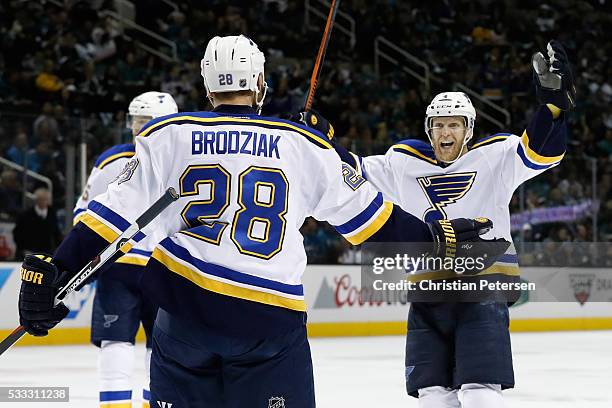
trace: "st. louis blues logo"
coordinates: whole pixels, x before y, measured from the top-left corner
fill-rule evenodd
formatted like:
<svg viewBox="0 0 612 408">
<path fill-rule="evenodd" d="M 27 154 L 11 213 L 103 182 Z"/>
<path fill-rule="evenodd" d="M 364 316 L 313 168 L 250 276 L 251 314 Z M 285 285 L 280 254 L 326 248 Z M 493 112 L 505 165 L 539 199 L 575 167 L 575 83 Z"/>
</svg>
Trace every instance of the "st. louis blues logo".
<svg viewBox="0 0 612 408">
<path fill-rule="evenodd" d="M 472 185 L 476 176 L 476 172 L 468 172 L 464 173 L 455 173 L 451 174 L 421 177 L 417 179 L 431 205 L 425 212 L 423 218 L 427 222 L 449 218 L 443 208 L 447 205 L 455 202 L 461 198 L 468 192 Z"/>
</svg>

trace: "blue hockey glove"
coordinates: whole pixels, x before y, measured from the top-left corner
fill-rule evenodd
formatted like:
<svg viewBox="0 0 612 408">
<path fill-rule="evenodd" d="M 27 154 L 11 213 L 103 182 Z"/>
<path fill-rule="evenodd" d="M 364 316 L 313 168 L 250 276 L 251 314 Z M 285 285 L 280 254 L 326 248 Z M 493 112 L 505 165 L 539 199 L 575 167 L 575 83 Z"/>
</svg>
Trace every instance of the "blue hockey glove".
<svg viewBox="0 0 612 408">
<path fill-rule="evenodd" d="M 51 261 L 51 257 L 43 254 L 33 254 L 26 256 L 21 268 L 20 274 L 22 280 L 18 303 L 20 319 L 20 323 L 29 334 L 36 336 L 46 336 L 49 330 L 56 326 L 68 314 L 69 310 L 62 302 L 54 308 L 54 300 L 63 277 L 59 273 L 58 269 Z"/>
</svg>

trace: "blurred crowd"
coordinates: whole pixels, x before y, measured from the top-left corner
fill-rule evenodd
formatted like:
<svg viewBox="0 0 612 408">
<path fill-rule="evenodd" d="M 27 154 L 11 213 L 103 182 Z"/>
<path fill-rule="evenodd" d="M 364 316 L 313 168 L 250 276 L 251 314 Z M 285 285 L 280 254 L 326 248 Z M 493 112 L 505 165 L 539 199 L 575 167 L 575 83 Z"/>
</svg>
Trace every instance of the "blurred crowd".
<svg viewBox="0 0 612 408">
<path fill-rule="evenodd" d="M 334 124 L 340 142 L 363 155 L 383 153 L 392 143 L 408 138 L 425 139 L 422 128 L 424 112 L 430 97 L 454 83 L 464 84 L 512 113 L 509 129 L 500 129 L 479 118 L 476 125 L 475 138 L 500 131 L 521 132 L 536 106 L 532 83 L 530 59 L 533 52 L 545 50 L 547 40 L 555 38 L 564 44 L 574 65 L 579 104 L 570 117 L 569 147 L 564 164 L 529 182 L 512 200 L 511 209 L 522 220 L 514 230 L 516 241 L 610 241 L 612 237 L 612 83 L 612 66 L 608 62 L 612 44 L 605 38 L 612 19 L 610 2 L 603 0 L 552 0 L 547 2 L 471 0 L 448 1 L 344 0 L 340 8 L 355 20 L 356 42 L 335 29 L 328 51 L 314 106 Z M 158 57 L 139 46 L 152 40 L 120 24 L 113 0 L 22 1 L 10 0 L 0 2 L 0 156 L 51 179 L 55 208 L 63 207 L 68 150 L 82 140 L 87 143 L 89 164 L 100 152 L 116 143 L 129 141 L 130 135 L 125 126 L 125 111 L 131 98 L 144 91 L 157 90 L 172 93 L 181 111 L 208 110 L 199 64 L 207 41 L 213 36 L 244 33 L 253 38 L 267 56 L 266 79 L 270 88 L 263 113 L 270 116 L 301 110 L 325 20 L 312 18 L 307 27 L 303 0 L 258 0 L 255 8 L 252 1 L 175 0 L 176 8 L 161 0 L 135 1 L 135 23 L 176 43 L 176 61 Z M 302 228 L 310 261 L 317 263 L 358 263 L 359 252 L 339 238 L 328 225 L 309 219 Z M 430 90 L 397 66 L 381 65 L 378 78 L 374 69 L 373 39 L 381 35 L 429 64 L 432 73 Z M 0 165 L 0 221 L 14 222 L 33 200 L 22 195 L 23 183 L 31 191 L 41 186 L 38 180 L 24 179 L 21 172 Z M 588 202 L 588 208 L 571 219 L 540 221 L 528 214 L 538 209 L 554 207 L 561 211 Z M 165 44 L 148 45 L 171 57 L 174 51 Z"/>
</svg>

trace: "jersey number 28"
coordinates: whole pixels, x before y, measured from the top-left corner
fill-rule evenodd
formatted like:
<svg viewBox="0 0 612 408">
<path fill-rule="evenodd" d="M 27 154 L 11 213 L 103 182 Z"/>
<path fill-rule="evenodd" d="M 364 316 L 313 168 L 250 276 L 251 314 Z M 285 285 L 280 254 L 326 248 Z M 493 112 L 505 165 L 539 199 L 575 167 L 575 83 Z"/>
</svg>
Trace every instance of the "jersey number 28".
<svg viewBox="0 0 612 408">
<path fill-rule="evenodd" d="M 285 231 L 288 196 L 288 181 L 281 169 L 252 166 L 241 173 L 238 178 L 238 202 L 240 209 L 236 211 L 233 218 L 230 238 L 241 253 L 265 259 L 270 259 L 281 250 Z M 196 195 L 200 194 L 200 186 L 208 185 L 209 194 L 206 200 L 191 200 L 182 210 L 181 216 L 189 229 L 181 232 L 182 233 L 213 244 L 220 245 L 221 237 L 228 225 L 228 222 L 212 221 L 220 218 L 229 205 L 230 196 L 231 174 L 218 163 L 208 165 L 191 165 L 184 171 L 179 180 L 181 197 Z"/>
</svg>

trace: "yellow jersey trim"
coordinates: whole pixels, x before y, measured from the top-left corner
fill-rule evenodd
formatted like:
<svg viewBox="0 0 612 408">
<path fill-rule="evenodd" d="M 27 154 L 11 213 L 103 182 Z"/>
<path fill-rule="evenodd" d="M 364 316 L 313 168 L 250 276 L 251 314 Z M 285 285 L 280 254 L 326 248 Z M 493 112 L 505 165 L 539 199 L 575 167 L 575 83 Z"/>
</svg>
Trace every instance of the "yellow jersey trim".
<svg viewBox="0 0 612 408">
<path fill-rule="evenodd" d="M 538 164 L 550 164 L 558 162 L 564 157 L 564 153 L 558 156 L 550 157 L 542 156 L 532 150 L 529 146 L 529 138 L 526 130 L 522 134 L 521 142 L 524 148 L 526 154 L 529 159 L 534 162 Z"/>
<path fill-rule="evenodd" d="M 108 157 L 108 158 L 101 162 L 97 167 L 100 169 L 104 168 L 105 166 L 118 159 L 124 157 L 131 157 L 135 155 L 135 152 L 133 152 L 127 151 L 129 152 L 124 152 L 118 153 Z"/>
<path fill-rule="evenodd" d="M 430 163 L 435 165 L 436 163 L 437 165 L 437 161 L 428 157 L 422 153 L 410 146 L 408 146 L 399 144 L 393 146 L 394 149 L 398 149 L 407 151 Z"/>
<path fill-rule="evenodd" d="M 100 221 L 91 215 L 87 213 L 83 213 L 82 217 L 78 220 L 83 223 L 97 234 L 103 238 L 110 243 L 114 241 L 119 235 L 119 234 L 105 224 Z"/>
<path fill-rule="evenodd" d="M 510 136 L 496 136 L 489 139 L 485 140 L 481 142 L 476 143 L 470 148 L 472 149 L 497 141 L 506 139 Z"/>
<path fill-rule="evenodd" d="M 393 203 L 384 200 L 383 209 L 375 219 L 365 228 L 356 234 L 349 237 L 345 237 L 351 244 L 356 245 L 360 244 L 365 241 L 377 232 L 388 220 L 393 210 Z"/>
<path fill-rule="evenodd" d="M 281 128 L 286 128 L 294 131 L 306 136 L 329 149 L 334 148 L 328 141 L 310 132 L 288 123 L 271 121 L 259 119 L 249 119 L 233 117 L 204 118 L 192 116 L 178 116 L 163 120 L 151 126 L 143 131 L 139 136 L 146 137 L 153 131 L 160 127 L 169 123 L 186 120 L 205 123 L 218 122 L 236 122 L 250 124 L 262 124 L 274 126 Z"/>
<path fill-rule="evenodd" d="M 81 212 L 77 215 L 77 216 L 73 218 L 73 226 L 75 226 L 83 217 L 86 213 L 85 211 Z"/>
<path fill-rule="evenodd" d="M 553 119 L 557 119 L 560 115 L 562 111 L 556 106 L 552 104 L 546 104 L 547 107 L 550 111 L 552 115 Z"/>
<path fill-rule="evenodd" d="M 155 248 L 151 256 L 165 266 L 168 270 L 181 276 L 202 288 L 219 294 L 284 308 L 299 311 L 307 311 L 306 303 L 302 300 L 291 299 L 269 293 L 241 287 L 208 278 L 204 276 L 192 269 L 176 261 L 159 248 Z"/>
<path fill-rule="evenodd" d="M 148 259 L 127 254 L 118 259 L 116 262 L 117 263 L 127 264 L 140 266 L 144 266 L 148 263 Z"/>
</svg>

